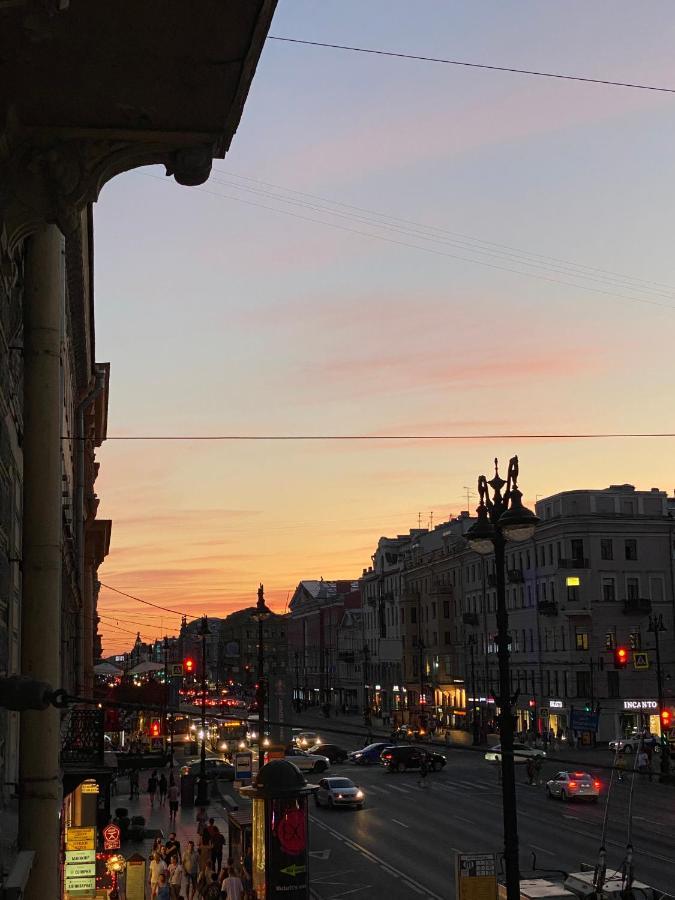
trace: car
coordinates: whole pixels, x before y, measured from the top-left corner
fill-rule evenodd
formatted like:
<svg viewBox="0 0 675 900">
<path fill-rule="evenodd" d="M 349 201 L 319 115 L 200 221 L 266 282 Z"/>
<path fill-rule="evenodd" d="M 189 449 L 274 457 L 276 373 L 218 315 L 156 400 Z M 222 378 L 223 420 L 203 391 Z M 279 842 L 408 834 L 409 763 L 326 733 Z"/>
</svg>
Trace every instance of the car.
<svg viewBox="0 0 675 900">
<path fill-rule="evenodd" d="M 293 734 L 293 740 L 298 747 L 302 749 L 307 749 L 311 746 L 315 746 L 321 743 L 321 739 L 317 733 L 309 731 L 302 731 Z"/>
<path fill-rule="evenodd" d="M 235 768 L 229 761 L 210 757 L 205 760 L 206 776 L 208 780 L 221 780 L 234 781 Z M 201 758 L 187 760 L 181 768 L 181 775 L 191 775 L 199 778 L 201 768 Z"/>
<path fill-rule="evenodd" d="M 392 745 L 387 742 L 377 742 L 366 746 L 358 750 L 352 751 L 348 756 L 349 761 L 358 765 L 369 765 L 379 763 L 381 754 L 384 749 Z"/>
<path fill-rule="evenodd" d="M 403 772 L 408 769 L 419 769 L 424 758 L 429 768 L 433 771 L 440 771 L 446 764 L 447 760 L 442 754 L 413 746 L 386 747 L 381 754 L 380 763 L 391 771 Z"/>
<path fill-rule="evenodd" d="M 514 742 L 514 764 L 526 764 L 528 759 L 546 758 L 546 752 L 539 748 L 531 748 L 524 744 Z M 501 745 L 497 744 L 487 750 L 484 756 L 485 760 L 492 762 L 501 762 Z"/>
<path fill-rule="evenodd" d="M 344 763 L 348 757 L 348 753 L 345 749 L 334 744 L 328 744 L 318 743 L 314 746 L 309 748 L 309 753 L 317 753 L 326 756 L 332 764 L 337 763 Z"/>
<path fill-rule="evenodd" d="M 639 751 L 641 743 L 646 751 L 660 752 L 660 742 L 657 736 L 650 733 L 640 734 L 636 733 L 629 736 L 616 738 L 608 743 L 609 750 L 613 752 L 620 752 L 630 754 Z"/>
<path fill-rule="evenodd" d="M 595 779 L 588 772 L 578 772 L 560 771 L 550 780 L 546 784 L 546 794 L 549 799 L 556 797 L 564 801 L 578 799 L 587 799 L 597 803 L 600 794 L 601 782 Z"/>
<path fill-rule="evenodd" d="M 319 781 L 318 789 L 314 795 L 316 805 L 329 807 L 346 806 L 359 809 L 363 808 L 365 797 L 363 791 L 348 778 L 342 777 L 326 777 Z"/>
<path fill-rule="evenodd" d="M 330 759 L 326 756 L 291 747 L 286 750 L 284 758 L 295 765 L 302 772 L 312 772 L 319 773 L 324 771 L 330 766 Z"/>
</svg>

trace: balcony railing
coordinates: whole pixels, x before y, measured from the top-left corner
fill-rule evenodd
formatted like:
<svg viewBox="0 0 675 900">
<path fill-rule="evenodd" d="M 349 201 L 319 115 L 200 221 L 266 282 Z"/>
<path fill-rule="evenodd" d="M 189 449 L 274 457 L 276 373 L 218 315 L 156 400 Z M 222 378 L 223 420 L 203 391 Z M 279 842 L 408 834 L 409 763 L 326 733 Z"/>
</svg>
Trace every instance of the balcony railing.
<svg viewBox="0 0 675 900">
<path fill-rule="evenodd" d="M 631 598 L 623 600 L 623 613 L 627 615 L 634 614 L 646 615 L 651 613 L 652 607 L 651 600 L 648 598 Z"/>
<path fill-rule="evenodd" d="M 508 581 L 513 584 L 520 584 L 524 583 L 524 577 L 522 569 L 518 568 L 516 569 L 511 569 L 507 571 Z"/>
<path fill-rule="evenodd" d="M 556 601 L 545 600 L 547 601 L 541 600 L 537 603 L 538 612 L 544 615 L 550 616 L 554 616 L 558 614 L 558 607 Z"/>
<path fill-rule="evenodd" d="M 559 568 L 568 569 L 586 569 L 590 568 L 590 563 L 587 558 L 577 557 L 570 558 L 560 558 L 558 562 Z"/>
<path fill-rule="evenodd" d="M 63 768 L 100 767 L 104 765 L 104 711 L 100 709 L 72 709 L 65 719 L 62 726 L 61 739 L 61 763 Z"/>
</svg>

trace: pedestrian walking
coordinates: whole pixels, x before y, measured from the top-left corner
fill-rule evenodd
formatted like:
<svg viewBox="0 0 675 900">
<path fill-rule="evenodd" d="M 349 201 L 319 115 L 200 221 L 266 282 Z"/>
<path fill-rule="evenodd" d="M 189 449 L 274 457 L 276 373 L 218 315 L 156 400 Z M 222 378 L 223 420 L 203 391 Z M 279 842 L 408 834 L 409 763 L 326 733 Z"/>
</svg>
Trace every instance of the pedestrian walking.
<svg viewBox="0 0 675 900">
<path fill-rule="evenodd" d="M 176 832 L 170 832 L 164 849 L 165 859 L 168 860 L 175 856 L 179 859 L 181 858 L 181 852 L 180 843 L 176 836 Z"/>
<path fill-rule="evenodd" d="M 226 900 L 243 900 L 244 894 L 243 884 L 240 878 L 236 875 L 234 867 L 228 868 L 228 874 L 221 884 L 221 890 Z"/>
<path fill-rule="evenodd" d="M 541 786 L 542 782 L 541 774 L 542 770 L 543 762 L 543 757 L 539 755 L 534 760 L 534 781 L 536 785 Z"/>
<path fill-rule="evenodd" d="M 186 896 L 185 900 L 191 900 L 195 896 L 199 866 L 199 856 L 195 849 L 195 845 L 193 841 L 188 841 L 188 845 L 183 855 L 182 864 L 187 883 Z"/>
<path fill-rule="evenodd" d="M 615 762 L 615 767 L 617 771 L 617 782 L 624 782 L 624 772 L 626 764 L 625 756 L 621 751 L 617 755 Z"/>
<path fill-rule="evenodd" d="M 197 830 L 197 834 L 201 837 L 203 833 L 206 826 L 207 818 L 206 810 L 204 807 L 200 807 L 196 815 Z"/>
<path fill-rule="evenodd" d="M 171 900 L 170 889 L 167 879 L 166 872 L 160 873 L 155 894 L 154 893 L 155 900 Z"/>
<path fill-rule="evenodd" d="M 154 852 L 150 861 L 149 870 L 149 879 L 151 900 L 156 899 L 161 875 L 166 876 L 167 867 L 159 852 Z"/>
<path fill-rule="evenodd" d="M 526 760 L 526 769 L 527 781 L 528 785 L 533 786 L 535 782 L 535 766 L 534 761 L 531 757 Z"/>
<path fill-rule="evenodd" d="M 199 867 L 200 875 L 204 873 L 211 863 L 212 844 L 209 831 L 205 828 L 202 833 L 199 848 Z"/>
<path fill-rule="evenodd" d="M 210 881 L 206 884 L 204 889 L 202 892 L 202 896 L 203 900 L 220 900 L 221 896 L 221 888 L 218 879 L 218 875 L 213 871 L 210 876 Z"/>
<path fill-rule="evenodd" d="M 151 805 L 151 809 L 154 809 L 154 803 L 158 788 L 158 782 L 157 773 L 155 769 L 151 774 L 148 780 L 147 791 L 150 798 Z"/>
<path fill-rule="evenodd" d="M 222 867 L 223 850 L 225 842 L 225 837 L 220 831 L 218 827 L 214 825 L 211 831 L 211 861 L 214 872 L 218 875 Z"/>
<path fill-rule="evenodd" d="M 163 771 L 158 781 L 159 795 L 159 805 L 164 806 L 166 801 L 168 784 L 166 776 Z"/>
<path fill-rule="evenodd" d="M 253 867 L 252 846 L 249 842 L 243 861 L 242 868 L 242 878 L 245 890 L 249 894 L 252 890 L 252 873 Z"/>
<path fill-rule="evenodd" d="M 419 773 L 418 784 L 421 788 L 428 787 L 427 776 L 428 778 L 428 764 L 426 754 L 421 757 Z"/>
<path fill-rule="evenodd" d="M 174 855 L 171 859 L 168 868 L 168 876 L 171 900 L 180 900 L 184 875 L 184 870 L 179 856 Z"/>
<path fill-rule="evenodd" d="M 169 804 L 169 824 L 175 827 L 176 823 L 176 818 L 179 805 L 179 791 L 172 774 L 167 793 Z"/>
</svg>

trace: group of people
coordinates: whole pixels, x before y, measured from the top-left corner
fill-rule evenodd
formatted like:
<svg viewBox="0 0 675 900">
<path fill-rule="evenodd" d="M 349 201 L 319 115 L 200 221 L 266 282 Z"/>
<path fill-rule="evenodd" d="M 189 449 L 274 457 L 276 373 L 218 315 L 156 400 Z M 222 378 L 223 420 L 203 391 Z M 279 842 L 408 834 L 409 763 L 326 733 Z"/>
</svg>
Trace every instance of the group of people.
<svg viewBox="0 0 675 900">
<path fill-rule="evenodd" d="M 165 844 L 158 837 L 154 842 L 150 856 L 148 880 L 151 900 L 244 900 L 250 890 L 252 871 L 252 857 L 250 848 L 241 867 L 230 857 L 223 867 L 223 854 L 225 839 L 212 817 L 207 820 L 205 810 L 201 807 L 197 814 L 198 841 L 189 840 L 182 852 L 175 832 L 171 832 Z"/>
<path fill-rule="evenodd" d="M 158 777 L 157 770 L 153 770 L 148 780 L 147 791 L 150 798 L 151 809 L 154 809 L 155 799 L 160 807 L 165 806 L 168 798 L 169 806 L 169 825 L 175 824 L 179 801 L 179 790 L 172 771 L 168 780 L 164 772 Z"/>
</svg>

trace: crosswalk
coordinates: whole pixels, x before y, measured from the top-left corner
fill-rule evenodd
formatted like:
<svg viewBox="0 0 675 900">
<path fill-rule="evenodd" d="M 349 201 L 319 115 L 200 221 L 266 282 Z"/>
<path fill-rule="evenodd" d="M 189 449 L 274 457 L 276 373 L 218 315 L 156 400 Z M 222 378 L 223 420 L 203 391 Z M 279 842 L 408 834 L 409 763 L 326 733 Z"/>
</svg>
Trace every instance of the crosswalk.
<svg viewBox="0 0 675 900">
<path fill-rule="evenodd" d="M 460 791 L 478 792 L 487 794 L 495 792 L 497 785 L 491 786 L 482 782 L 477 781 L 461 780 L 444 781 L 435 780 L 430 780 L 430 786 L 437 787 L 451 792 Z M 365 788 L 369 794 L 382 795 L 392 792 L 404 794 L 416 793 L 417 787 L 417 782 L 412 783 L 407 786 L 400 785 L 387 782 L 377 786 L 369 785 Z"/>
</svg>

